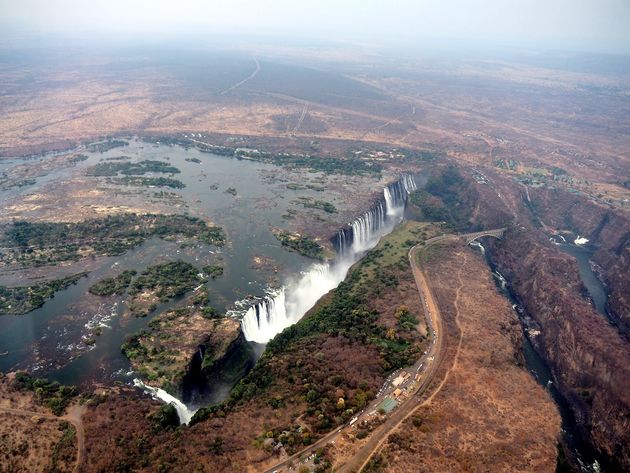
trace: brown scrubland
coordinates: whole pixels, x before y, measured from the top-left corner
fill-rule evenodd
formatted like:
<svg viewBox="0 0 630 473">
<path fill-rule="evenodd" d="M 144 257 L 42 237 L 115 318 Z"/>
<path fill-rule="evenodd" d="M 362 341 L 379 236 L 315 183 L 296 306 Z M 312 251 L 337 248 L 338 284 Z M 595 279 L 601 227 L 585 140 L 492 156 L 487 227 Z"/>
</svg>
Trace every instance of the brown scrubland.
<svg viewBox="0 0 630 473">
<path fill-rule="evenodd" d="M 525 369 L 521 351 L 522 335 L 517 316 L 505 297 L 499 293 L 486 264 L 481 255 L 457 243 L 435 245 L 421 261 L 443 317 L 448 348 L 444 361 L 443 382 L 437 391 L 421 404 L 401 426 L 391 433 L 383 449 L 372 462 L 381 463 L 385 471 L 397 472 L 466 471 L 556 471 L 556 442 L 560 427 L 560 417 L 550 396 Z"/>
<path fill-rule="evenodd" d="M 49 193 L 27 194 L 0 209 L 3 223 L 18 218 L 73 222 L 100 215 L 125 212 L 187 213 L 182 200 L 151 202 L 114 193 L 72 169 L 72 157 L 90 142 L 105 137 L 139 136 L 156 140 L 198 133 L 210 144 L 339 158 L 356 155 L 383 164 L 388 177 L 404 171 L 428 170 L 442 191 L 428 192 L 423 209 L 414 209 L 418 218 L 446 221 L 454 233 L 508 226 L 502 240 L 483 240 L 490 261 L 507 279 L 511 292 L 540 331 L 531 337 L 533 348 L 549 366 L 553 380 L 579 423 L 580 432 L 613 470 L 630 470 L 630 253 L 629 174 L 630 84 L 625 67 L 594 63 L 569 68 L 558 58 L 542 64 L 522 55 L 509 59 L 406 58 L 395 65 L 385 54 L 328 56 L 287 49 L 280 56 L 260 46 L 259 73 L 236 88 L 256 67 L 250 56 L 204 54 L 181 61 L 167 52 L 159 57 L 65 54 L 63 60 L 28 63 L 3 56 L 0 71 L 0 156 L 9 157 L 66 149 L 35 167 L 27 163 L 11 169 L 10 180 L 30 179 L 59 168 L 67 171 Z M 408 247 L 394 236 L 396 259 L 387 251 L 376 259 L 385 270 L 377 273 L 368 261 L 354 267 L 358 278 L 347 283 L 358 290 L 360 304 L 340 305 L 336 293 L 351 301 L 345 285 L 323 298 L 296 327 L 277 338 L 224 405 L 203 410 L 192 426 L 175 428 L 158 423 L 164 407 L 131 389 L 109 386 L 92 396 L 84 415 L 85 455 L 79 471 L 261 471 L 344 423 L 376 393 L 391 370 L 417 355 L 427 343 L 423 321 L 413 333 L 401 329 L 394 313 L 403 304 L 422 322 L 419 298 L 409 266 L 400 262 Z M 445 355 L 428 396 L 416 412 L 391 434 L 368 468 L 377 471 L 551 471 L 555 469 L 560 422 L 556 406 L 523 366 L 520 324 L 507 299 L 496 290 L 487 265 L 479 254 L 454 244 L 435 247 L 422 262 L 445 319 Z M 37 413 L 30 417 L 2 410 L 2 471 L 33 471 L 55 466 L 60 471 L 72 471 L 78 450 L 71 429 L 30 397 L 1 381 L 1 407 Z M 560 230 L 588 237 L 593 259 L 609 293 L 606 307 L 614 326 L 595 310 L 578 275 L 577 262 L 548 240 Z M 186 333 L 186 350 L 194 350 L 206 334 Z M 337 307 L 341 326 L 333 324 L 325 307 Z M 351 456 L 356 445 L 351 439 L 336 451 Z M 369 196 L 373 189 L 361 189 L 347 197 Z M 422 153 L 404 159 L 397 151 Z M 178 369 L 186 365 L 186 354 L 177 359 Z M 392 349 L 404 347 L 402 359 Z M 430 234 L 446 231 L 435 225 Z"/>
</svg>

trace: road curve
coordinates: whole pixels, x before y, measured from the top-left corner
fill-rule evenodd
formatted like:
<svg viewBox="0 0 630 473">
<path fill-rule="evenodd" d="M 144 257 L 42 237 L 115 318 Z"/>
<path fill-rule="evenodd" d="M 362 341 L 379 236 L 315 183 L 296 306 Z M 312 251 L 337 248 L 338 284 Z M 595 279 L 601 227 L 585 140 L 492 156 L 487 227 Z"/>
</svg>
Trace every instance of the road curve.
<svg viewBox="0 0 630 473">
<path fill-rule="evenodd" d="M 0 412 L 5 412 L 13 414 L 34 417 L 34 416 L 46 419 L 60 421 L 66 421 L 72 424 L 75 428 L 77 439 L 77 457 L 75 465 L 74 472 L 77 473 L 81 465 L 82 465 L 85 452 L 85 435 L 82 420 L 82 416 L 85 410 L 85 406 L 75 405 L 68 408 L 68 414 L 60 417 L 49 414 L 33 411 L 18 409 L 0 407 Z"/>
<path fill-rule="evenodd" d="M 224 95 L 233 90 L 234 90 L 249 81 L 256 77 L 260 70 L 260 64 L 257 58 L 253 58 L 253 59 L 255 63 L 255 70 L 248 76 L 244 79 L 240 81 L 228 88 L 221 92 L 220 95 Z"/>
<path fill-rule="evenodd" d="M 423 378 L 415 393 L 411 396 L 396 409 L 380 427 L 370 434 L 370 439 L 349 462 L 340 466 L 339 473 L 360 470 L 370 459 L 374 451 L 380 447 L 390 431 L 396 428 L 417 406 L 415 400 L 424 393 L 432 381 L 441 357 L 442 347 L 442 324 L 437 305 L 421 270 L 417 265 L 416 258 L 417 250 L 444 239 L 454 237 L 450 235 L 443 235 L 426 241 L 411 248 L 408 255 L 423 307 L 429 330 L 433 335 L 435 342 L 431 344 L 430 348 L 423 358 L 428 359 L 433 357 L 432 361 L 427 361 Z M 308 455 L 314 452 L 319 448 L 333 441 L 339 436 L 346 426 L 334 430 L 311 445 L 269 468 L 263 473 L 272 473 L 283 470 L 289 463 L 299 461 L 300 457 Z"/>
<path fill-rule="evenodd" d="M 360 471 L 367 465 L 374 453 L 378 451 L 387 439 L 390 433 L 394 430 L 410 415 L 414 412 L 421 398 L 431 384 L 441 362 L 443 354 L 443 332 L 442 321 L 438 307 L 424 275 L 417 263 L 417 251 L 437 242 L 454 236 L 451 235 L 442 235 L 413 246 L 409 252 L 409 260 L 428 324 L 435 341 L 430 348 L 428 358 L 433 357 L 432 361 L 428 362 L 422 381 L 415 392 L 390 415 L 384 423 L 371 433 L 368 442 L 359 449 L 351 459 L 339 468 L 339 473 Z"/>
<path fill-rule="evenodd" d="M 443 234 L 429 239 L 416 245 L 410 249 L 408 256 L 427 322 L 435 342 L 431 344 L 429 351 L 425 356 L 427 359 L 433 357 L 432 361 L 427 361 L 422 380 L 417 389 L 410 397 L 392 412 L 385 422 L 371 433 L 368 441 L 349 461 L 341 465 L 337 471 L 341 473 L 360 472 L 382 445 L 388 437 L 390 432 L 397 428 L 405 419 L 415 411 L 432 381 L 442 360 L 443 352 L 443 328 L 438 306 L 416 258 L 417 252 L 439 242 L 447 240 L 458 240 L 484 236 L 499 236 L 492 233 L 502 233 L 507 229 L 503 228 L 479 232 L 460 234 Z M 273 473 L 282 471 L 288 463 L 297 461 L 300 457 L 311 454 L 321 447 L 335 440 L 347 426 L 343 426 L 331 432 L 314 443 L 268 469 L 262 472 L 267 473 Z"/>
</svg>

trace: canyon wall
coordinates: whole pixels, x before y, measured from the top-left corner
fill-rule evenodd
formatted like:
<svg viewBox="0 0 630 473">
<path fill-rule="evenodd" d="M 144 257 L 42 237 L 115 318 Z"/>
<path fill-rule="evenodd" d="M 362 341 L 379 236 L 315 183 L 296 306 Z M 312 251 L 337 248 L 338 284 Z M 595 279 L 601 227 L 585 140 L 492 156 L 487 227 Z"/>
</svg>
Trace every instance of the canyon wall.
<svg viewBox="0 0 630 473">
<path fill-rule="evenodd" d="M 627 314 L 630 269 L 628 265 L 628 216 L 618 210 L 607 209 L 580 196 L 562 190 L 526 188 L 509 177 L 486 169 L 483 176 L 469 168 L 459 168 L 459 183 L 451 185 L 452 178 L 444 175 L 445 170 L 438 170 L 433 177 L 438 192 L 432 192 L 432 196 L 459 207 L 458 215 L 467 215 L 468 225 L 462 227 L 462 221 L 451 221 L 454 226 L 467 231 L 500 226 L 511 215 L 510 228 L 502 240 L 489 239 L 484 243 L 490 257 L 509 282 L 513 292 L 540 328 L 541 334 L 533 338 L 535 348 L 549 366 L 558 387 L 582 427 L 584 436 L 617 469 L 630 470 L 630 344 L 622 335 L 624 327 L 619 330 L 598 313 L 584 296 L 587 292 L 580 278 L 576 261 L 551 243 L 546 233 L 558 229 L 570 229 L 591 239 L 597 250 L 593 258 L 601 268 L 610 292 L 608 309 L 623 324 Z"/>
<path fill-rule="evenodd" d="M 626 469 L 630 467 L 630 367 L 630 356 L 628 344 L 605 320 L 582 295 L 583 288 L 575 261 L 569 256 L 548 245 L 545 238 L 524 229 L 511 228 L 500 242 L 487 245 L 489 253 L 497 268 L 506 278 L 525 309 L 541 328 L 541 334 L 532 337 L 535 347 L 549 365 L 557 386 L 568 401 L 584 434 L 591 437 L 595 448 L 609 457 L 611 462 Z"/>
<path fill-rule="evenodd" d="M 600 273 L 609 291 L 609 299 L 607 305 L 608 312 L 618 324 L 621 331 L 625 336 L 630 336 L 630 219 L 626 212 L 596 203 L 581 196 L 557 189 L 533 189 L 529 191 L 533 210 L 545 224 L 558 229 L 570 230 L 589 239 L 589 244 L 596 249 L 592 259 L 601 269 Z"/>
</svg>

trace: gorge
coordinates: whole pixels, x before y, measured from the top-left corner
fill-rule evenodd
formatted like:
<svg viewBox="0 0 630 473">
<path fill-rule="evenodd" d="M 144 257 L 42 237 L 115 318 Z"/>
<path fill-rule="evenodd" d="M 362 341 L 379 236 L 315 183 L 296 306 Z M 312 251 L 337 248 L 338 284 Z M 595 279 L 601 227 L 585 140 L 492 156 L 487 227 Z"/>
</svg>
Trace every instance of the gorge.
<svg viewBox="0 0 630 473">
<path fill-rule="evenodd" d="M 374 247 L 380 238 L 392 231 L 395 225 L 403 219 L 409 193 L 417 189 L 416 181 L 412 175 L 406 173 L 400 179 L 384 188 L 382 194 L 367 211 L 358 217 L 346 227 L 338 231 L 332 239 L 332 243 L 337 252 L 337 258 L 331 262 L 315 264 L 301 275 L 297 280 L 291 280 L 279 289 L 272 290 L 257 303 L 249 308 L 242 317 L 242 329 L 247 340 L 259 343 L 266 343 L 285 328 L 298 321 L 321 297 L 339 284 L 344 278 L 348 270 L 365 252 Z"/>
</svg>

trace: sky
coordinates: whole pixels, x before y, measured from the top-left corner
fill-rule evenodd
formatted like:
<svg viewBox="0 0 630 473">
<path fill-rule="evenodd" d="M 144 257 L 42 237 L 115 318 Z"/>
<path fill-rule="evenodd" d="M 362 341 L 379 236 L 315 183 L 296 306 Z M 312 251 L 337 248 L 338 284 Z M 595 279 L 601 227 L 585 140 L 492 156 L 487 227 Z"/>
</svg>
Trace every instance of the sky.
<svg viewBox="0 0 630 473">
<path fill-rule="evenodd" d="M 220 0 L 0 0 L 0 29 L 40 35 L 61 34 L 79 39 L 83 37 L 110 39 L 138 36 L 154 39 L 205 34 L 254 35 L 351 42 L 388 46 L 401 45 L 416 47 L 431 43 L 468 44 L 527 47 L 630 54 L 630 0 Z"/>
</svg>

